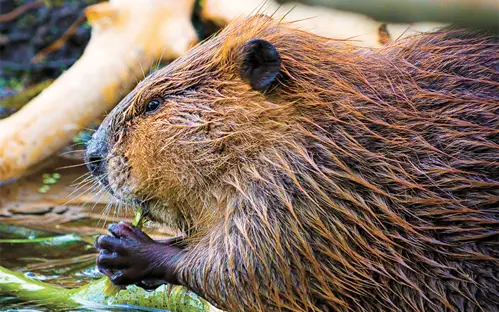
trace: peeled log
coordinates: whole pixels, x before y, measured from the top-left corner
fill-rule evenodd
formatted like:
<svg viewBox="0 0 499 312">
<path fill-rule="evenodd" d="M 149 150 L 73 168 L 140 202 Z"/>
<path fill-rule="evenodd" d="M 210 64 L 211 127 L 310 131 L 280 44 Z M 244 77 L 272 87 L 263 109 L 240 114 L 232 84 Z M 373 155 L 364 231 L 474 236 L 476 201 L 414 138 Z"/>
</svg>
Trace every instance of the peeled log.
<svg viewBox="0 0 499 312">
<path fill-rule="evenodd" d="M 49 87 L 20 110 L 8 118 L 0 121 L 0 183 L 21 176 L 26 169 L 49 156 L 67 144 L 75 134 L 115 105 L 144 75 L 143 69 L 147 70 L 160 59 L 174 59 L 186 52 L 188 48 L 198 40 L 190 19 L 195 0 L 112 0 L 89 7 L 84 11 L 92 28 L 92 37 L 81 58 Z"/>
<path fill-rule="evenodd" d="M 489 30 L 499 30 L 499 1 L 495 0 L 385 0 L 372 0 L 368 1 L 362 0 L 278 0 L 279 3 L 295 2 L 296 1 L 312 5 L 320 5 L 342 10 L 361 13 L 382 21 L 398 23 L 402 23 L 424 21 L 430 21 L 442 23 L 451 23 L 463 27 L 468 27 L 479 28 Z"/>
<path fill-rule="evenodd" d="M 243 1 L 225 0 L 204 0 L 201 14 L 203 19 L 212 21 L 219 26 L 225 26 L 231 19 L 242 16 L 248 16 L 257 12 L 269 15 L 273 14 L 277 18 L 285 17 L 285 21 L 292 22 L 299 28 L 325 37 L 342 40 L 348 39 L 350 44 L 365 47 L 382 47 L 385 41 L 380 34 L 383 23 L 361 14 L 337 10 L 329 8 L 316 6 L 315 7 L 293 2 L 280 5 L 274 0 L 247 0 Z M 412 24 L 388 24 L 386 28 L 392 40 L 422 31 L 429 31 L 443 25 L 434 23 L 416 23 Z"/>
</svg>

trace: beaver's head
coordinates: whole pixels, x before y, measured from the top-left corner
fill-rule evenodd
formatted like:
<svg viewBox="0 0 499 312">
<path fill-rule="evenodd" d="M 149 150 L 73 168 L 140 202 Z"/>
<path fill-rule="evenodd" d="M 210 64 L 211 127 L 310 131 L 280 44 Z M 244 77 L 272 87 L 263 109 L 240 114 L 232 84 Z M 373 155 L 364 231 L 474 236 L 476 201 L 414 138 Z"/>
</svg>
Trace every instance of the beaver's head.
<svg viewBox="0 0 499 312">
<path fill-rule="evenodd" d="M 290 68 L 286 69 L 286 61 L 299 51 L 293 51 L 286 42 L 286 36 L 295 31 L 282 26 L 266 17 L 256 17 L 242 22 L 237 22 L 214 38 L 192 49 L 188 54 L 144 79 L 107 117 L 88 145 L 87 161 L 92 174 L 116 197 L 127 202 L 172 204 L 191 196 L 203 194 L 219 182 L 238 172 L 246 164 L 250 163 L 264 150 L 273 148 L 281 143 L 286 132 L 292 129 L 292 107 L 276 92 L 286 92 L 281 86 Z"/>
</svg>

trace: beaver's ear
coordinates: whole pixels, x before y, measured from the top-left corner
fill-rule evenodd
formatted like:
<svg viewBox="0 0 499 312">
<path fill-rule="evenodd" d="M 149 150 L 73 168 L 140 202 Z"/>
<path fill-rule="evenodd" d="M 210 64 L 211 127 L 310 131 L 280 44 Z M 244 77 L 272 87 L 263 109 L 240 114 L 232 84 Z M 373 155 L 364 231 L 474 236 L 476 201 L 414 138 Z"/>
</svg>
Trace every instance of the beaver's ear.
<svg viewBox="0 0 499 312">
<path fill-rule="evenodd" d="M 249 82 L 254 90 L 264 90 L 269 87 L 279 74 L 281 65 L 281 59 L 278 51 L 270 42 L 260 39 L 253 39 L 246 42 L 243 52 L 243 63 L 241 69 L 241 75 L 243 79 Z"/>
</svg>

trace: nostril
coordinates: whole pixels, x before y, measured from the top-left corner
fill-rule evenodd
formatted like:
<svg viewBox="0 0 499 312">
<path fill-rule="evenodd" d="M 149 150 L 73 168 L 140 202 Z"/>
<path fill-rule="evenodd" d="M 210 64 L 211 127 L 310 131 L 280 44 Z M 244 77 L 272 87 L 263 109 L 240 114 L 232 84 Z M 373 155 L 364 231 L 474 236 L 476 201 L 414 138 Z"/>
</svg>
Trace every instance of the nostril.
<svg viewBox="0 0 499 312">
<path fill-rule="evenodd" d="M 88 152 L 87 155 L 87 163 L 86 161 L 87 166 L 91 172 L 91 173 L 95 175 L 99 175 L 100 174 L 102 170 L 102 166 L 101 166 L 104 160 L 104 156 L 96 152 Z"/>
<path fill-rule="evenodd" d="M 89 158 L 88 162 L 92 164 L 94 163 L 98 163 L 102 162 L 103 159 L 102 156 L 98 155 L 90 155 Z"/>
</svg>

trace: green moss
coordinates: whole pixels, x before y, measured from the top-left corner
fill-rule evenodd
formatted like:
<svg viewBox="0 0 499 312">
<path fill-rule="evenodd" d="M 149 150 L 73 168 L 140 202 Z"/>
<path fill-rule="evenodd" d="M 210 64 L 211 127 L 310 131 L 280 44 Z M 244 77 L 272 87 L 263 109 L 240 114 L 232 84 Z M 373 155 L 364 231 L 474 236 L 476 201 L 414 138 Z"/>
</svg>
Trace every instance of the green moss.
<svg viewBox="0 0 499 312">
<path fill-rule="evenodd" d="M 74 143 L 77 145 L 86 145 L 87 142 L 91 139 L 92 135 L 92 131 L 88 130 L 85 130 L 80 132 L 72 138 L 73 143 Z"/>
<path fill-rule="evenodd" d="M 24 301 L 39 302 L 43 302 L 47 307 L 50 306 L 54 308 L 62 307 L 69 309 L 90 306 L 94 308 L 111 308 L 126 305 L 127 309 L 134 310 L 134 308 L 165 309 L 172 312 L 203 312 L 213 310 L 217 310 L 212 307 L 203 299 L 182 287 L 178 286 L 162 286 L 153 291 L 147 291 L 136 286 L 130 286 L 111 296 L 105 295 L 102 290 L 108 278 L 103 278 L 80 288 L 72 289 L 66 289 L 31 279 L 18 272 L 14 272 L 0 266 L 0 294 L 10 296 L 14 296 Z"/>
<path fill-rule="evenodd" d="M 39 94 L 46 88 L 52 84 L 53 80 L 46 80 L 31 87 L 19 93 L 1 100 L 0 103 L 3 107 L 11 109 L 19 109 Z M 4 86 L 7 88 L 18 90 L 23 88 L 22 82 L 12 79 Z M 0 86 L 1 88 L 1 81 Z"/>
<path fill-rule="evenodd" d="M 38 190 L 39 193 L 46 193 L 51 189 L 51 185 L 56 184 L 59 180 L 61 177 L 61 175 L 57 172 L 52 174 L 46 173 L 45 172 L 42 176 L 43 181 L 42 179 L 43 184 Z"/>
</svg>

